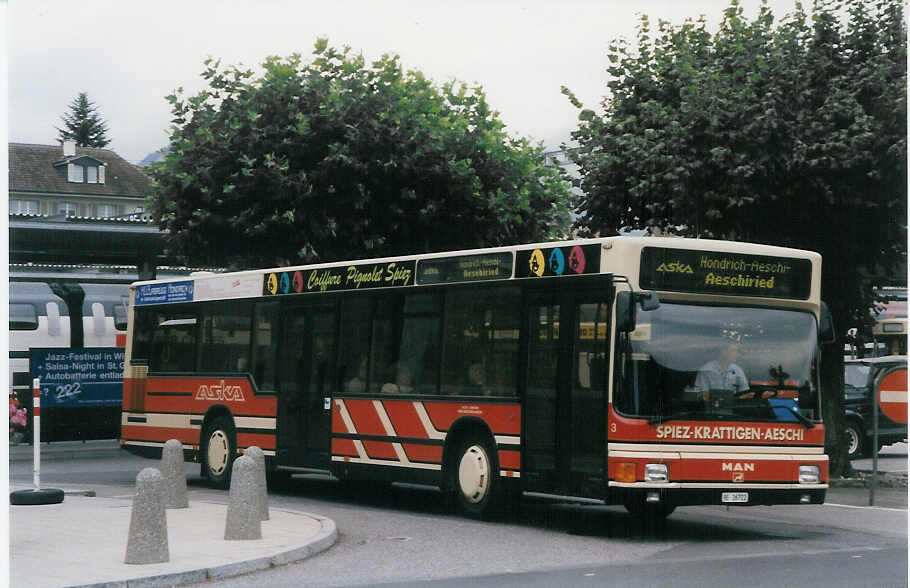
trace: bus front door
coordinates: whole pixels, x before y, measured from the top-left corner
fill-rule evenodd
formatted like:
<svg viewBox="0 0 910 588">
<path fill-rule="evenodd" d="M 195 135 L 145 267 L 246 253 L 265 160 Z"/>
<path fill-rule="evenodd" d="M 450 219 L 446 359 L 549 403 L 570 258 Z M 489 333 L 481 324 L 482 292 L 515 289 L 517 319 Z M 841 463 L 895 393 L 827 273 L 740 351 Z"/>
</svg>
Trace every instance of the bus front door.
<svg viewBox="0 0 910 588">
<path fill-rule="evenodd" d="M 281 381 L 278 406 L 278 434 L 279 462 L 285 466 L 328 469 L 330 456 L 330 410 L 326 400 L 330 394 L 332 357 L 335 343 L 335 322 L 334 307 L 325 305 L 295 305 L 285 308 L 284 325 L 280 355 L 280 375 Z"/>
<path fill-rule="evenodd" d="M 523 385 L 522 486 L 525 491 L 603 498 L 606 488 L 606 391 L 609 284 L 599 280 L 600 289 L 552 288 L 527 292 L 525 305 L 526 337 L 526 366 Z"/>
</svg>

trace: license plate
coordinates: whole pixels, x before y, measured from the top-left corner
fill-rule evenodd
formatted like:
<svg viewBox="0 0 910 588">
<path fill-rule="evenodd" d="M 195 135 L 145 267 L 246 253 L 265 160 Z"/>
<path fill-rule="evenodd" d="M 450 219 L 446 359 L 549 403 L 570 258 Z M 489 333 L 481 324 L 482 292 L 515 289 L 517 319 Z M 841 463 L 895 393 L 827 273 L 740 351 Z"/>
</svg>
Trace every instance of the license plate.
<svg viewBox="0 0 910 588">
<path fill-rule="evenodd" d="M 747 503 L 749 500 L 749 496 L 747 492 L 723 492 L 721 496 L 721 503 Z"/>
</svg>

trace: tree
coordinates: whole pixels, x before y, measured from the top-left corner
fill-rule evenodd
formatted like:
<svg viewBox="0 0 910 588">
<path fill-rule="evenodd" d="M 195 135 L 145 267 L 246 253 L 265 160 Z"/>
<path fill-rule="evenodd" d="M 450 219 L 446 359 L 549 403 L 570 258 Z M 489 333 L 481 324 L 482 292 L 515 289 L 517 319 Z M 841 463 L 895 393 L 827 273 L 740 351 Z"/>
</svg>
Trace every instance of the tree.
<svg viewBox="0 0 910 588">
<path fill-rule="evenodd" d="M 104 147 L 110 143 L 106 134 L 108 130 L 107 124 L 103 120 L 94 103 L 88 100 L 86 93 L 82 92 L 69 104 L 70 112 L 61 116 L 65 128 L 54 127 L 59 131 L 58 140 L 61 144 L 67 140 L 73 140 L 79 147 Z"/>
<path fill-rule="evenodd" d="M 313 61 L 304 64 L 299 55 L 267 58 L 262 76 L 234 67 L 224 69 L 209 59 L 202 75 L 209 87 L 187 99 L 180 90 L 168 97 L 174 116 L 168 154 L 151 168 L 155 185 L 150 212 L 167 234 L 170 248 L 189 262 L 237 268 L 391 255 L 537 241 L 568 230 L 570 185 L 559 169 L 543 165 L 543 148 L 507 135 L 497 113 L 488 106 L 481 88 L 451 82 L 438 86 L 416 71 L 403 72 L 397 57 L 385 56 L 370 64 L 347 48 L 336 50 L 321 39 L 316 43 Z"/>
<path fill-rule="evenodd" d="M 634 50 L 621 40 L 610 44 L 610 77 L 601 115 L 583 107 L 567 88 L 564 92 L 580 110 L 580 124 L 573 136 L 580 146 L 573 156 L 582 169 L 579 186 L 585 194 L 578 223 L 583 230 L 612 234 L 621 229 L 658 229 L 682 235 L 733 239 L 816 250 L 824 256 L 822 294 L 831 309 L 840 338 L 823 352 L 823 386 L 831 403 L 826 403 L 827 449 L 834 474 L 850 469 L 837 437 L 842 427 L 842 351 L 847 329 L 869 321 L 873 287 L 884 278 L 906 283 L 907 199 L 906 134 L 906 33 L 902 3 L 898 0 L 818 2 L 810 19 L 800 6 L 775 27 L 771 10 L 763 3 L 755 20 L 748 21 L 736 0 L 726 10 L 717 34 L 708 33 L 704 18 L 675 27 L 661 21 L 654 35 L 648 17 L 642 17 Z"/>
</svg>

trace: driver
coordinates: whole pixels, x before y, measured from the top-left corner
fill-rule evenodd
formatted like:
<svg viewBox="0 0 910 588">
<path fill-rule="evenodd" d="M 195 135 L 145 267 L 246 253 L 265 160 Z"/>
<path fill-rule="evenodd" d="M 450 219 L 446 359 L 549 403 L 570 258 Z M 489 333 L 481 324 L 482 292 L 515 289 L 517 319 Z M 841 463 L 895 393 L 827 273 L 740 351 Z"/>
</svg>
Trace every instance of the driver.
<svg viewBox="0 0 910 588">
<path fill-rule="evenodd" d="M 710 400 L 710 390 L 716 390 L 729 391 L 735 393 L 749 391 L 749 384 L 744 372 L 735 362 L 739 355 L 739 345 L 734 341 L 728 341 L 720 350 L 718 358 L 710 361 L 699 368 L 695 382 L 696 387 L 702 390 L 702 399 L 706 401 Z"/>
</svg>

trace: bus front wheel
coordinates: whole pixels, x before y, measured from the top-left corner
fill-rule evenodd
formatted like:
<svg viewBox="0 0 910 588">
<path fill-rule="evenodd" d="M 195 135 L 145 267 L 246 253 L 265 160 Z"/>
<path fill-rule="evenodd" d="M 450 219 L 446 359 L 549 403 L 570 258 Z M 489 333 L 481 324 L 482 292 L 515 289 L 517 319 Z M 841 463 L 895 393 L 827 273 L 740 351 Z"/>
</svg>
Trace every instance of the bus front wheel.
<svg viewBox="0 0 910 588">
<path fill-rule="evenodd" d="M 229 488 L 231 473 L 231 468 L 237 452 L 236 433 L 232 420 L 224 416 L 219 416 L 210 422 L 203 431 L 201 452 L 203 461 L 202 467 L 204 475 L 213 487 L 224 489 Z"/>
<path fill-rule="evenodd" d="M 461 441 L 453 455 L 455 460 L 450 465 L 451 487 L 454 493 L 456 504 L 463 515 L 470 518 L 486 519 L 498 510 L 502 497 L 498 472 L 499 468 L 497 455 L 491 441 L 479 435 L 469 435 Z"/>
</svg>

